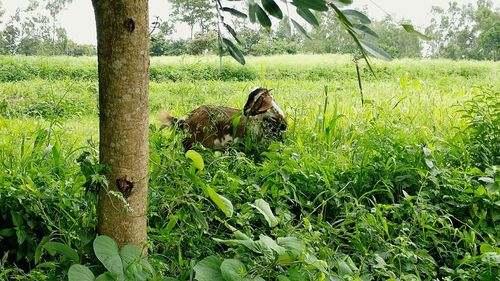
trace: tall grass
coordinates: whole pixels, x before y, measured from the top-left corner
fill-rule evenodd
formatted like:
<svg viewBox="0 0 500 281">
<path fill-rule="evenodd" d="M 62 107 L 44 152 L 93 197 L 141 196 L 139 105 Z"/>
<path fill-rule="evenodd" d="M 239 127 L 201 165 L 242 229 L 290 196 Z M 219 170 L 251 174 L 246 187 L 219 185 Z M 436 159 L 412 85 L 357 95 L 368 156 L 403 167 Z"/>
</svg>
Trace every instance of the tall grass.
<svg viewBox="0 0 500 281">
<path fill-rule="evenodd" d="M 249 57 L 247 65 L 241 66 L 230 59 L 226 58 L 221 69 L 217 57 L 212 56 L 202 57 L 185 56 L 181 57 L 155 57 L 151 59 L 150 77 L 152 81 L 162 82 L 167 81 L 190 81 L 207 80 L 240 81 L 293 79 L 298 80 L 326 80 L 335 81 L 356 79 L 356 73 L 354 65 L 348 56 L 334 55 L 284 55 L 267 57 Z M 373 61 L 376 78 L 364 66 L 363 79 L 372 81 L 389 80 L 402 76 L 407 73 L 414 78 L 435 80 L 440 79 L 453 79 L 457 77 L 469 79 L 482 79 L 487 78 L 493 83 L 498 83 L 499 64 L 494 62 L 482 62 L 438 60 L 416 60 L 407 59 L 391 62 Z M 2 56 L 0 60 L 0 82 L 17 81 L 37 79 L 57 80 L 72 79 L 97 81 L 97 65 L 96 58 L 91 57 L 81 58 L 57 57 L 46 58 L 42 57 L 8 57 Z"/>
</svg>

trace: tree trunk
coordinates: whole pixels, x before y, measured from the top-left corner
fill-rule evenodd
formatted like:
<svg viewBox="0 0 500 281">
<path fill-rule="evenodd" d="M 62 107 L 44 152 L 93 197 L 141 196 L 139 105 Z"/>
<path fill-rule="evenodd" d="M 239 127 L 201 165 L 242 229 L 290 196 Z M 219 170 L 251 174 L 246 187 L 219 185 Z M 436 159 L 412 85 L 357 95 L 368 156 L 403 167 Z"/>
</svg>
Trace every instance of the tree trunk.
<svg viewBox="0 0 500 281">
<path fill-rule="evenodd" d="M 109 184 L 108 190 L 101 188 L 99 195 L 98 218 L 98 232 L 111 237 L 116 240 L 120 247 L 126 244 L 133 244 L 143 249 L 147 237 L 146 230 L 147 199 L 148 131 L 149 116 L 148 99 L 149 38 L 148 9 L 148 0 L 92 0 L 94 8 L 97 28 L 98 56 L 100 128 L 100 162 L 110 167 L 107 176 Z M 124 198 L 128 205 L 123 202 Z"/>
</svg>

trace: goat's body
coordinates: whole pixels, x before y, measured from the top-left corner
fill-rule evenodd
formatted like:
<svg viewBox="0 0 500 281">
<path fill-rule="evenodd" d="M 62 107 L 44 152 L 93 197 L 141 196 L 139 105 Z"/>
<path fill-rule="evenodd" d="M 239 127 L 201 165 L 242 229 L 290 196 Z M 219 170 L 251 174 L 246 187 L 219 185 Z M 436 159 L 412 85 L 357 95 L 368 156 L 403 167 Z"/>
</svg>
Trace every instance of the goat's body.
<svg viewBox="0 0 500 281">
<path fill-rule="evenodd" d="M 242 111 L 234 108 L 218 106 L 209 106 L 205 105 L 193 110 L 185 119 L 180 119 L 177 123 L 180 127 L 188 131 L 190 134 L 184 141 L 184 145 L 186 149 L 191 148 L 194 143 L 199 143 L 206 147 L 217 149 L 220 149 L 226 146 L 236 138 L 240 138 L 246 135 L 246 129 L 244 125 L 247 121 L 247 117 L 241 116 L 239 123 L 233 131 L 233 119 Z"/>
<path fill-rule="evenodd" d="M 191 148 L 195 143 L 199 143 L 208 148 L 217 149 L 222 149 L 239 139 L 245 139 L 245 145 L 249 142 L 257 142 L 261 143 L 266 140 L 282 140 L 287 124 L 283 111 L 278 107 L 267 89 L 262 88 L 258 88 L 251 93 L 244 110 L 227 107 L 204 105 L 194 110 L 188 115 L 179 119 L 173 117 L 167 113 L 159 114 L 158 119 L 165 124 L 173 125 L 188 132 L 190 134 L 184 139 L 183 143 L 186 150 Z"/>
</svg>

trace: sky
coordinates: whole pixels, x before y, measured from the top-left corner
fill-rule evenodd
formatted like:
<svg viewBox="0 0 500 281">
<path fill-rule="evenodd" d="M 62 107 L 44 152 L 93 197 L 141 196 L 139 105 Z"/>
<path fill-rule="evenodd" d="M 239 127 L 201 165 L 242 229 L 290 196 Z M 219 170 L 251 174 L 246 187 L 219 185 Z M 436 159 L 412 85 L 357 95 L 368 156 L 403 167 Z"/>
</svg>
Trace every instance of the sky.
<svg viewBox="0 0 500 281">
<path fill-rule="evenodd" d="M 439 6 L 447 8 L 449 0 L 354 0 L 353 7 L 360 9 L 366 5 L 370 17 L 376 19 L 380 19 L 390 14 L 395 21 L 403 18 L 409 20 L 416 26 L 422 29 L 429 23 L 431 18 L 430 11 L 432 6 Z M 66 29 L 69 38 L 80 44 L 96 44 L 96 36 L 94 15 L 91 0 L 74 0 L 60 14 L 58 17 L 59 24 Z M 169 6 L 167 0 L 149 0 L 150 12 L 150 17 L 159 16 L 163 19 L 167 19 L 169 14 Z M 26 7 L 29 2 L 28 0 L 0 0 L 2 7 L 6 12 L 3 18 L 4 23 L 16 9 Z M 188 27 L 183 25 L 177 27 L 177 32 L 173 35 L 180 38 L 188 38 L 190 34 Z M 460 4 L 476 3 L 476 0 L 455 0 Z M 498 7 L 500 4 L 500 0 L 493 0 L 494 6 Z"/>
</svg>

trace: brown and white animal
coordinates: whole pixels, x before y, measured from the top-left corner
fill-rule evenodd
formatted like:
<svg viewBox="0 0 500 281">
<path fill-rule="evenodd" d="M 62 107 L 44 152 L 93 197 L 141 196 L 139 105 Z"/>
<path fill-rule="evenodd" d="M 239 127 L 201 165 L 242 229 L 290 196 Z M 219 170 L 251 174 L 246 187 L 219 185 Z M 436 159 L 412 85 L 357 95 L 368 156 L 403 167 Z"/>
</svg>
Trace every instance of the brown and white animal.
<svg viewBox="0 0 500 281">
<path fill-rule="evenodd" d="M 192 111 L 189 115 L 178 119 L 171 116 L 167 113 L 159 114 L 158 119 L 165 124 L 176 126 L 188 132 L 189 136 L 183 141 L 184 146 L 186 150 L 191 148 L 196 143 L 200 143 L 205 147 L 215 149 L 223 149 L 236 140 L 248 140 L 256 142 L 261 142 L 277 140 L 283 140 L 285 130 L 287 129 L 287 122 L 283 111 L 276 103 L 269 89 L 259 87 L 251 91 L 243 110 L 228 107 L 218 106 L 204 105 Z"/>
</svg>

